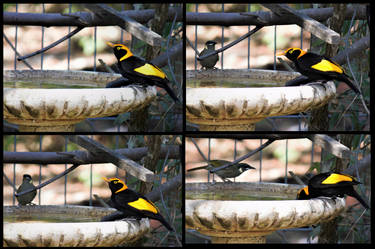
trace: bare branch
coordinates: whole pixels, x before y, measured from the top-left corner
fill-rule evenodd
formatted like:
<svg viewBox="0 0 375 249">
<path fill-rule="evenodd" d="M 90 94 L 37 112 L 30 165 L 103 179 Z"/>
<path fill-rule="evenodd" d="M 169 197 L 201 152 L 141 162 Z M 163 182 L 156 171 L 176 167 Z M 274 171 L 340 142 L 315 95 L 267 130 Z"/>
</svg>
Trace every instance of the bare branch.
<svg viewBox="0 0 375 249">
<path fill-rule="evenodd" d="M 118 25 L 115 20 L 109 18 L 105 19 L 94 15 L 90 12 L 77 12 L 69 14 L 51 13 L 25 13 L 3 12 L 3 21 L 5 25 L 42 26 L 50 27 L 51 26 L 82 26 L 86 27 L 101 26 L 109 26 Z M 155 10 L 151 9 L 145 10 L 134 10 L 120 11 L 121 15 L 125 15 L 133 19 L 138 22 L 142 23 L 146 23 L 154 17 Z M 183 17 L 182 8 L 174 7 L 170 7 L 168 13 L 168 21 L 172 21 L 176 12 L 177 14 L 177 21 L 182 21 Z"/>
<path fill-rule="evenodd" d="M 82 27 L 77 27 L 77 28 L 68 34 L 57 41 L 39 50 L 28 55 L 18 57 L 17 59 L 18 61 L 22 61 L 27 58 L 31 57 L 44 52 L 56 46 L 76 34 L 84 28 Z"/>
<path fill-rule="evenodd" d="M 232 26 L 237 26 L 260 25 L 266 26 L 279 25 L 284 25 L 295 24 L 293 19 L 287 16 L 280 16 L 276 15 L 271 12 L 267 11 L 259 11 L 255 12 L 235 13 L 208 13 L 186 12 L 186 25 L 209 25 Z M 328 8 L 322 8 L 316 9 L 314 8 L 299 10 L 297 12 L 304 14 L 318 21 L 323 21 L 327 19 L 333 15 L 333 8 L 332 7 Z M 355 9 L 357 13 L 357 18 L 361 20 L 366 20 L 367 17 L 366 12 L 366 5 L 352 5 L 349 9 L 348 7 L 345 14 L 345 18 L 350 20 Z"/>
<path fill-rule="evenodd" d="M 95 15 L 102 17 L 104 19 L 113 19 L 117 24 L 117 25 L 121 27 L 139 39 L 147 43 L 152 46 L 161 46 L 164 40 L 160 35 L 150 30 L 138 22 L 131 18 L 127 16 L 122 14 L 116 10 L 104 4 L 84 4 L 85 7 L 95 13 Z"/>
<path fill-rule="evenodd" d="M 225 46 L 221 48 L 216 50 L 213 52 L 204 55 L 196 59 L 201 60 L 202 60 L 208 57 L 219 53 L 233 46 L 243 40 L 250 36 L 262 28 L 264 26 L 256 26 L 255 28 L 250 31 L 246 34 L 242 36 L 236 40 Z"/>
<path fill-rule="evenodd" d="M 126 172 L 143 181 L 148 182 L 152 182 L 154 179 L 154 173 L 130 159 L 112 150 L 107 148 L 101 144 L 93 140 L 86 136 L 82 135 L 76 136 L 68 136 L 69 140 L 83 147 L 89 151 L 93 154 L 104 157 L 107 161 L 112 163 L 121 169 L 125 170 Z"/>
<path fill-rule="evenodd" d="M 101 156 L 93 155 L 86 151 L 55 152 L 11 152 L 3 151 L 3 163 L 9 163 L 32 164 L 72 164 L 80 162 L 83 164 L 108 163 L 105 158 Z M 125 149 L 121 149 L 113 150 L 117 153 L 121 154 L 126 157 L 138 161 L 148 153 L 148 147 L 141 147 L 139 148 Z M 166 155 L 169 149 L 169 159 L 180 159 L 180 149 L 179 145 L 162 145 L 161 150 L 160 159 L 163 159 Z"/>
<path fill-rule="evenodd" d="M 69 168 L 68 169 L 43 183 L 33 188 L 15 194 L 16 197 L 26 194 L 33 191 L 41 188 L 55 181 L 65 175 L 69 173 L 75 169 L 79 166 L 81 165 L 79 164 L 75 164 Z"/>
<path fill-rule="evenodd" d="M 330 29 L 319 22 L 310 17 L 291 8 L 286 4 L 261 4 L 268 8 L 273 12 L 280 16 L 285 16 L 293 20 L 295 20 L 296 24 L 313 34 L 320 39 L 325 41 L 330 44 L 338 44 L 340 41 L 340 35 L 336 32 Z"/>
</svg>

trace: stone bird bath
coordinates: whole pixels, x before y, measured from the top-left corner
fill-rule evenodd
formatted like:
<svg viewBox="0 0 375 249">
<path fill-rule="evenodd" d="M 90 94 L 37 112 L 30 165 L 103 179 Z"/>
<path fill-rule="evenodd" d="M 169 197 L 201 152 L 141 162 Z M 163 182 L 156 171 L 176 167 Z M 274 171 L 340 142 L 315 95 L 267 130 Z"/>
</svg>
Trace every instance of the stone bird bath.
<svg viewBox="0 0 375 249">
<path fill-rule="evenodd" d="M 49 205 L 43 206 L 34 205 L 32 206 L 4 206 L 3 213 L 5 220 L 3 224 L 3 247 L 11 246 L 32 247 L 47 246 L 51 247 L 100 246 L 114 246 L 131 243 L 145 235 L 150 229 L 150 225 L 148 219 L 136 220 L 126 220 L 107 222 L 99 222 L 102 217 L 116 211 L 116 209 L 110 208 L 103 208 L 83 206 L 72 206 L 74 205 L 58 206 Z M 11 216 L 11 221 L 6 220 Z M 52 221 L 58 219 L 60 222 Z"/>
<path fill-rule="evenodd" d="M 265 243 L 267 235 L 277 230 L 291 228 L 297 228 L 316 224 L 323 221 L 327 221 L 339 215 L 345 208 L 345 202 L 344 198 L 337 198 L 334 200 L 326 198 L 317 198 L 309 200 L 258 200 L 232 200 L 236 196 L 246 196 L 258 194 L 263 197 L 268 196 L 291 196 L 295 199 L 296 194 L 301 185 L 269 183 L 186 183 L 186 200 L 185 205 L 186 209 L 185 224 L 186 228 L 193 229 L 205 235 L 211 236 L 211 243 Z M 220 200 L 215 200 L 215 195 L 220 195 Z M 222 195 L 227 196 L 227 199 L 223 199 Z"/>
<path fill-rule="evenodd" d="M 19 71 L 7 70 L 4 73 L 4 82 L 17 84 L 19 82 L 23 82 L 24 87 L 28 82 L 31 87 L 35 87 L 37 82 L 60 85 L 61 89 L 27 88 L 3 88 L 3 109 L 4 119 L 13 124 L 18 124 L 20 132 L 36 132 L 40 131 L 57 132 L 70 132 L 74 131 L 74 125 L 88 118 L 102 117 L 115 115 L 126 112 L 130 112 L 147 106 L 156 96 L 156 88 L 150 86 L 146 88 L 130 86 L 122 88 L 104 88 L 106 83 L 121 77 L 122 75 L 96 72 L 74 71 L 23 70 Z M 70 85 L 92 87 L 97 88 L 65 88 Z"/>
<path fill-rule="evenodd" d="M 196 87 L 187 87 L 186 92 L 186 118 L 188 122 L 199 125 L 199 131 L 253 131 L 256 123 L 267 117 L 287 115 L 302 112 L 325 105 L 331 99 L 335 97 L 336 91 L 335 84 L 331 81 L 324 84 L 313 84 L 301 86 L 289 87 L 279 87 L 287 81 L 297 77 L 300 73 L 293 73 L 280 71 L 248 69 L 250 70 L 218 70 L 196 71 L 187 71 L 187 86 L 194 84 L 200 86 Z M 230 83 L 237 82 L 247 87 L 221 87 L 221 82 L 225 82 Z M 253 82 L 250 88 L 248 82 Z M 210 87 L 198 87 L 204 85 Z"/>
</svg>

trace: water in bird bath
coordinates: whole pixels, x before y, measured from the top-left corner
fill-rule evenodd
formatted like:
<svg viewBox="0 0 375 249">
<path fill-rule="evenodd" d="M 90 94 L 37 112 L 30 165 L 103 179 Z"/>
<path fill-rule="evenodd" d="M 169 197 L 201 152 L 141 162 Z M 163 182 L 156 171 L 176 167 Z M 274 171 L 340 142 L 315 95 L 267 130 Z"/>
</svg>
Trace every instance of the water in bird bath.
<svg viewBox="0 0 375 249">
<path fill-rule="evenodd" d="M 99 86 L 95 84 L 86 84 L 75 83 L 77 84 L 71 83 L 67 84 L 63 83 L 59 83 L 41 82 L 28 82 L 18 81 L 16 82 L 4 82 L 4 87 L 7 88 L 22 88 L 35 89 L 39 88 L 48 89 L 71 88 L 78 88 L 76 89 L 83 88 L 96 88 Z"/>
<path fill-rule="evenodd" d="M 276 82 L 272 80 L 268 80 L 264 79 L 261 80 L 257 79 L 235 78 L 231 78 L 230 81 L 228 79 L 222 80 L 213 79 L 213 80 L 208 79 L 192 80 L 187 80 L 187 84 L 186 82 L 187 87 L 195 88 L 196 87 L 204 87 L 215 88 L 219 87 L 232 88 L 255 87 L 272 87 L 283 86 L 284 83 L 280 82 Z"/>
<path fill-rule="evenodd" d="M 4 218 L 3 220 L 6 224 L 6 222 L 13 223 L 17 222 L 18 223 L 32 223 L 36 222 L 47 223 L 69 223 L 88 222 L 95 222 L 99 221 L 97 218 L 93 217 L 72 217 L 64 216 L 58 215 L 60 216 L 46 217 L 36 217 L 24 216 L 24 217 L 17 215 L 9 215 L 5 217 Z"/>
<path fill-rule="evenodd" d="M 295 200 L 297 192 L 301 185 L 287 184 L 265 183 L 214 183 L 216 184 L 208 183 L 187 183 L 186 186 L 186 199 L 190 199 L 195 200 L 199 199 L 210 200 Z"/>
</svg>

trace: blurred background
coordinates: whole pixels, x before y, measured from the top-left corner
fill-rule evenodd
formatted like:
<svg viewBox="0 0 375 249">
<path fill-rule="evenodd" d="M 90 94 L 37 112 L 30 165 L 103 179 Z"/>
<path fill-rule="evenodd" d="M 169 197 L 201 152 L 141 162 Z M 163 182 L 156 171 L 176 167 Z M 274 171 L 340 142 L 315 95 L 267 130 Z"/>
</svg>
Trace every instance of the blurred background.
<svg viewBox="0 0 375 249">
<path fill-rule="evenodd" d="M 155 144 L 159 139 L 161 148 L 159 158 L 149 169 L 157 176 L 153 183 L 145 183 L 122 170 L 110 163 L 101 163 L 83 164 L 71 172 L 48 185 L 39 189 L 33 203 L 37 205 L 69 205 L 102 206 L 94 195 L 98 195 L 107 202 L 112 194 L 107 184 L 101 177 L 117 177 L 125 181 L 128 187 L 144 195 L 175 177 L 181 172 L 181 157 L 180 152 L 181 136 L 175 136 L 109 135 L 90 135 L 89 137 L 110 149 L 129 149 L 131 158 L 142 165 L 149 167 L 146 161 L 150 159 L 148 153 L 155 153 L 152 148 L 145 150 L 151 142 Z M 86 151 L 76 144 L 69 141 L 67 137 L 62 135 L 7 135 L 3 137 L 4 153 L 4 161 L 8 161 L 6 152 L 59 152 Z M 71 164 L 59 164 L 3 163 L 3 173 L 17 188 L 22 182 L 23 173 L 31 175 L 34 185 L 36 186 L 63 172 L 72 166 Z M 177 232 L 181 235 L 182 213 L 181 215 L 182 197 L 181 187 L 174 189 L 163 196 L 163 201 L 159 200 L 155 203 L 164 217 L 168 217 L 169 221 L 174 224 Z M 12 186 L 4 178 L 3 183 L 3 206 L 18 205 Z M 176 244 L 175 235 L 171 235 L 173 239 L 164 241 L 165 245 Z M 150 236 L 149 244 L 157 243 L 158 237 Z M 151 225 L 154 229 L 161 224 L 150 220 Z M 46 154 L 39 157 L 46 157 Z M 27 157 L 23 155 L 18 157 Z"/>
<path fill-rule="evenodd" d="M 364 134 L 339 134 L 330 136 L 346 146 L 351 150 L 350 159 L 341 159 L 335 156 L 308 138 L 294 139 L 284 139 L 275 141 L 270 145 L 241 162 L 246 163 L 255 168 L 246 171 L 234 179 L 228 178 L 233 182 L 268 182 L 292 184 L 300 184 L 289 174 L 290 170 L 307 185 L 309 179 L 316 174 L 333 170 L 337 167 L 351 167 L 353 176 L 362 183 L 355 188 L 370 204 L 371 196 L 371 136 Z M 186 140 L 185 157 L 186 171 L 207 164 L 201 153 L 209 160 L 214 160 L 218 159 L 232 161 L 253 151 L 269 140 L 265 139 L 251 139 L 205 138 L 187 135 Z M 346 204 L 347 210 L 339 216 L 337 229 L 338 241 L 348 243 L 371 243 L 371 212 L 362 208 L 354 198 L 346 195 Z M 282 230 L 273 233 L 267 237 L 267 243 L 317 243 L 321 226 Z M 198 170 L 189 172 L 185 171 L 186 183 L 222 182 L 221 178 L 205 170 Z M 189 229 L 186 234 L 186 243 L 210 243 L 210 238 Z M 296 199 L 297 191 L 292 198 Z M 221 193 L 217 193 L 219 200 Z M 241 134 L 237 136 L 247 136 Z"/>
<path fill-rule="evenodd" d="M 18 57 L 28 55 L 50 45 L 75 30 L 77 26 L 54 26 L 55 19 L 61 15 L 71 15 L 83 13 L 92 14 L 83 4 L 3 4 L 4 12 L 9 12 L 10 16 L 14 14 L 13 19 L 17 20 L 16 15 L 22 13 L 37 14 L 40 21 L 53 23 L 48 27 L 28 25 L 3 25 L 4 34 L 3 39 L 3 64 L 4 70 L 59 70 L 109 72 L 108 67 L 118 74 L 117 61 L 112 49 L 105 42 L 122 43 L 129 47 L 134 55 L 151 60 L 164 53 L 167 47 L 170 48 L 182 43 L 183 36 L 182 11 L 182 4 L 165 4 L 171 11 L 177 8 L 179 14 L 172 28 L 173 16 L 169 15 L 159 32 L 162 37 L 170 42 L 164 44 L 156 51 L 151 51 L 148 44 L 132 35 L 116 25 L 108 26 L 102 25 L 90 27 L 85 27 L 73 36 L 44 52 L 25 59 L 28 66 L 22 61 L 17 61 Z M 168 97 L 165 91 L 158 88 L 158 98 L 150 104 L 149 112 L 145 115 L 148 121 L 146 125 L 148 130 L 170 130 L 175 131 L 182 130 L 182 109 L 178 106 L 170 107 L 173 100 Z M 134 120 L 128 112 L 116 117 L 108 117 L 92 119 L 87 119 L 76 126 L 76 131 L 127 131 L 132 129 L 130 120 Z M 170 86 L 176 92 L 182 92 L 183 76 L 183 56 L 182 52 L 171 61 L 170 66 L 161 67 L 171 82 Z M 133 14 L 141 16 L 141 24 L 150 29 L 154 18 L 150 14 L 145 18 L 136 12 L 160 8 L 164 4 L 108 4 L 107 6 L 119 11 L 134 11 Z M 45 88 L 92 88 L 105 87 L 105 81 L 102 85 L 88 84 L 84 86 L 71 84 L 53 84 L 46 82 L 35 82 L 26 84 L 5 82 L 4 87 Z M 56 17 L 48 17 L 47 14 L 56 14 Z M 18 21 L 22 21 L 21 16 Z"/>
<path fill-rule="evenodd" d="M 285 25 L 281 23 L 279 25 L 265 26 L 250 36 L 224 51 L 219 53 L 219 60 L 216 64 L 216 69 L 262 69 L 284 71 L 292 70 L 281 64 L 276 54 L 291 47 L 295 47 L 322 55 L 327 51 L 328 44 L 296 25 Z M 186 4 L 186 10 L 192 17 L 186 24 L 186 69 L 192 71 L 192 75 L 202 68 L 200 64 L 196 59 L 197 55 L 193 47 L 200 53 L 205 47 L 205 43 L 209 40 L 217 42 L 215 49 L 217 50 L 227 45 L 254 29 L 255 25 L 242 25 L 220 26 L 220 21 L 229 22 L 230 16 L 219 16 L 217 20 L 213 17 L 202 16 L 207 13 L 236 14 L 254 16 L 259 12 L 272 12 L 260 4 L 203 4 Z M 345 91 L 349 88 L 344 83 L 336 81 L 336 98 L 331 100 L 328 106 L 329 123 L 326 130 L 341 131 L 366 131 L 370 130 L 369 115 L 360 98 L 355 96 L 353 91 Z M 353 15 L 346 16 L 343 24 L 338 32 L 341 37 L 341 41 L 338 45 L 338 52 L 343 51 L 362 39 L 369 39 L 370 30 L 368 20 L 369 14 L 366 10 L 366 4 L 348 4 L 345 9 L 349 10 L 361 8 L 361 13 L 354 11 Z M 350 66 L 345 59 L 343 66 L 351 79 L 355 78 L 362 90 L 364 99 L 368 109 L 370 97 L 369 79 L 370 63 L 370 51 L 369 47 L 360 51 L 358 55 L 349 57 Z M 274 117 L 268 118 L 256 124 L 256 130 L 288 131 L 305 131 L 311 128 L 311 110 L 303 115 L 299 114 Z M 337 3 L 325 4 L 297 3 L 299 4 L 287 4 L 290 8 L 297 10 L 316 11 L 317 16 L 323 16 L 323 12 L 319 14 L 320 9 L 336 7 Z M 206 79 L 204 83 L 198 86 L 194 80 L 187 80 L 187 87 L 244 87 L 242 83 L 232 82 L 234 84 L 224 83 L 219 81 L 215 82 Z M 318 20 L 324 25 L 330 28 L 331 17 Z M 285 58 L 281 58 L 294 69 L 294 64 Z M 216 72 L 210 72 L 202 75 L 203 79 Z M 188 123 L 188 129 L 195 126 Z M 277 87 L 279 83 L 271 83 Z"/>
</svg>

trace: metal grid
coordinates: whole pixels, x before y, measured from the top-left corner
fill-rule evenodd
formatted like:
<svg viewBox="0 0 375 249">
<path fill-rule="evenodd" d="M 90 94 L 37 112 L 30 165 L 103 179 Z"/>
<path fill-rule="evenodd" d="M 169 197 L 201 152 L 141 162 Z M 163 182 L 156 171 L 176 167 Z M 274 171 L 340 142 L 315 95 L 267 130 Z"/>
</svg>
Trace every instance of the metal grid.
<svg viewBox="0 0 375 249">
<path fill-rule="evenodd" d="M 12 193 L 12 205 L 16 205 L 16 199 L 15 197 L 16 189 L 22 182 L 16 182 L 16 176 L 22 175 L 28 172 L 23 172 L 18 169 L 17 168 L 18 163 L 13 163 L 8 165 L 12 165 L 12 175 L 10 178 L 4 171 L 4 177 L 12 183 L 14 187 Z M 161 185 L 161 181 L 169 175 L 165 172 L 168 172 L 169 166 L 175 159 L 171 158 L 168 152 L 163 161 L 163 167 L 161 167 L 166 169 L 156 174 L 158 174 L 157 180 L 155 181 L 156 185 Z M 99 169 L 98 165 L 93 164 L 89 164 L 89 205 L 92 206 L 93 202 L 93 174 L 96 167 L 97 171 Z M 120 174 L 118 167 L 113 165 L 112 168 L 115 169 L 115 173 L 114 177 L 124 177 L 125 182 L 129 183 L 131 189 L 135 189 L 139 181 L 135 181 L 133 177 L 128 174 Z M 114 148 L 111 148 L 115 150 L 129 146 L 126 145 L 120 145 L 120 137 L 123 135 L 105 135 L 106 138 L 111 139 L 114 143 Z M 48 169 L 48 164 L 39 164 L 38 167 L 39 171 L 39 175 L 37 179 L 34 178 L 34 186 L 38 185 L 42 183 L 43 171 L 44 170 Z M 46 151 L 44 139 L 46 137 L 50 137 L 47 139 L 51 139 L 51 135 L 38 135 L 38 152 L 42 152 Z M 17 145 L 20 144 L 18 140 L 29 135 L 12 135 L 13 139 L 12 146 L 8 145 L 8 147 L 13 147 L 13 151 L 17 153 Z M 67 198 L 68 190 L 67 192 L 68 182 L 68 174 L 63 177 L 64 179 L 64 189 L 63 193 L 64 199 L 64 205 L 67 205 Z M 60 152 L 69 152 L 68 145 L 72 145 L 73 143 L 69 141 L 68 136 L 63 136 L 64 140 L 64 150 Z M 43 188 L 38 189 L 38 205 L 47 204 L 42 202 L 42 196 Z M 136 136 L 130 136 L 126 141 L 127 144 L 130 141 L 134 141 L 139 138 Z M 64 168 L 59 169 L 59 173 L 62 173 L 63 171 L 68 169 L 68 164 L 64 164 Z M 3 137 L 3 142 L 5 141 L 6 137 L 10 138 L 10 134 Z M 94 135 L 89 135 L 90 139 L 94 139 Z M 60 135 L 52 135 L 55 136 L 62 136 Z M 22 141 L 21 145 L 25 143 Z"/>
<path fill-rule="evenodd" d="M 35 66 L 25 60 L 19 61 L 17 59 L 20 55 L 18 54 L 19 48 L 19 40 L 23 38 L 19 36 L 19 29 L 18 25 L 14 25 L 14 45 L 4 31 L 3 35 L 5 42 L 10 46 L 14 53 L 13 60 L 13 69 L 16 70 L 25 69 L 36 70 Z M 85 27 L 86 30 L 92 29 L 91 37 L 85 35 L 88 39 L 92 39 L 94 48 L 92 58 L 92 71 L 96 72 L 98 66 L 97 64 L 99 51 L 98 50 L 98 40 L 99 32 L 98 25 L 93 27 Z M 71 61 L 77 58 L 72 55 L 72 37 L 67 38 L 66 58 L 60 59 L 61 65 L 66 64 L 66 68 L 60 68 L 60 70 L 72 70 L 71 65 Z M 96 128 L 97 125 L 95 121 L 115 121 L 116 117 L 102 117 L 100 118 L 89 118 L 84 121 L 90 129 L 89 131 L 101 131 Z M 40 54 L 40 70 L 48 70 L 51 65 L 46 65 L 45 60 L 45 53 L 52 53 L 48 50 Z M 41 41 L 41 49 L 43 49 L 47 42 L 45 39 L 46 28 L 42 26 L 40 27 Z M 130 34 L 130 50 L 137 52 L 135 45 L 135 38 Z M 42 14 L 46 14 L 46 4 L 29 4 L 35 8 L 36 8 L 40 5 Z M 125 39 L 125 33 L 123 29 L 119 27 L 117 27 L 120 31 L 120 43 L 124 43 Z M 120 124 L 112 124 L 116 132 L 125 131 Z M 72 4 L 58 4 L 61 6 L 67 6 L 69 15 L 73 13 Z M 19 4 L 15 4 L 15 13 L 19 13 Z M 125 4 L 121 4 L 120 10 L 125 11 Z M 68 33 L 71 33 L 71 26 L 68 26 Z M 168 116 L 168 119 L 175 119 L 174 114 L 172 117 Z M 182 82 L 182 73 L 179 77 L 180 82 Z M 176 67 L 175 61 L 172 61 L 172 65 Z M 40 81 L 38 87 L 42 87 L 42 83 Z M 174 40 L 170 38 L 173 47 Z M 35 28 L 35 33 L 37 33 L 38 28 Z M 21 67 L 20 65 L 25 65 L 25 67 Z M 165 116 L 169 111 L 167 109 Z M 114 58 L 114 54 L 110 56 Z M 174 4 L 170 5 L 174 7 Z M 65 44 L 64 40 L 63 44 Z"/>
<path fill-rule="evenodd" d="M 200 148 L 195 138 L 191 137 L 186 138 L 191 141 L 196 149 L 199 153 L 201 155 L 202 161 L 220 159 L 218 158 L 211 158 L 211 151 L 216 149 L 212 145 L 212 140 L 220 138 L 207 138 L 207 144 L 206 150 Z M 282 143 L 286 142 L 285 143 L 285 153 L 284 170 L 284 174 L 283 176 L 285 184 L 288 184 L 288 165 L 289 143 L 289 139 L 285 139 Z M 260 150 L 257 154 L 259 155 L 259 159 L 256 160 L 259 161 L 259 169 L 257 166 L 257 171 L 259 171 L 259 177 L 258 181 L 260 182 L 264 181 L 262 177 L 263 169 L 263 163 L 264 159 L 263 150 Z M 237 147 L 239 140 L 237 139 L 233 139 L 233 148 L 229 150 L 233 153 L 233 161 L 237 159 L 241 156 L 244 156 L 238 154 Z M 310 168 L 313 164 L 314 160 L 315 146 L 315 142 L 311 140 L 310 159 Z M 207 182 L 214 181 L 216 176 L 207 171 Z M 266 139 L 259 139 L 259 146 L 265 143 Z M 206 156 L 203 151 L 207 151 Z M 249 158 L 251 159 L 251 155 Z"/>
<path fill-rule="evenodd" d="M 262 125 L 266 125 L 266 130 L 278 131 L 277 126 L 282 125 L 286 121 L 291 121 L 296 128 L 292 131 L 304 131 L 308 130 L 308 121 L 311 116 L 309 113 L 305 114 L 300 113 L 295 115 L 288 115 L 272 117 L 267 117 Z M 277 49 L 278 39 L 277 25 L 273 25 L 273 70 L 276 70 L 277 61 L 276 60 L 276 52 L 282 48 Z M 300 29 L 299 48 L 307 50 L 305 49 L 311 50 L 313 41 L 313 36 L 311 35 L 309 40 L 304 42 L 304 29 L 299 27 Z M 345 113 L 342 118 L 342 122 L 340 125 L 347 131 L 350 126 L 349 130 L 355 130 L 354 126 L 348 121 L 352 118 L 352 114 Z M 199 30 L 200 25 L 194 25 L 194 50 L 198 52 L 198 41 L 202 40 Z M 253 39 L 250 35 L 247 39 L 247 69 L 249 69 L 253 66 L 250 59 L 252 54 L 250 47 L 250 45 Z M 220 47 L 224 47 L 224 42 L 230 42 L 233 40 L 227 41 L 225 39 L 224 30 L 225 26 L 221 26 L 221 31 L 220 44 L 219 42 Z M 219 68 L 223 70 L 224 69 L 225 51 L 221 52 L 219 58 L 220 64 Z M 365 120 L 369 118 L 369 115 L 360 112 L 356 114 L 361 120 Z M 194 70 L 199 70 L 197 56 L 194 56 Z M 194 4 L 194 10 L 197 14 L 201 4 Z M 228 4 L 221 4 L 221 12 L 224 13 Z M 252 4 L 247 4 L 246 12 L 251 12 Z M 304 9 L 304 4 L 294 4 L 299 9 Z M 317 4 L 312 4 L 312 8 L 318 8 Z M 248 25 L 248 31 L 250 32 L 252 25 Z M 333 118 L 334 114 L 329 114 L 329 118 Z M 208 3 L 203 5 L 209 5 Z M 283 130 L 289 130 L 288 128 Z M 219 6 L 218 4 L 213 4 Z M 246 41 L 241 41 L 242 43 Z M 194 51 L 190 49 L 194 53 Z"/>
<path fill-rule="evenodd" d="M 198 144 L 198 139 L 193 137 L 187 137 L 186 139 L 191 141 L 192 145 L 199 153 L 203 161 L 220 158 L 211 158 L 212 151 L 216 149 L 218 145 L 213 145 L 212 141 L 219 138 L 198 138 L 204 141 L 203 146 Z M 351 173 L 362 183 L 368 182 L 368 177 L 364 175 L 362 179 L 360 178 L 359 171 L 359 157 L 366 157 L 366 150 L 363 150 L 360 145 L 357 145 L 353 151 L 353 155 L 351 163 L 355 165 L 355 173 Z M 311 233 L 313 229 L 309 226 L 304 228 L 283 229 L 277 231 L 276 234 L 283 243 L 288 243 L 288 233 L 303 232 Z M 288 158 L 290 147 L 289 140 L 295 140 L 293 139 L 286 139 L 282 142 L 285 147 L 285 160 L 283 168 L 284 168 L 284 182 L 282 183 L 288 184 L 288 176 L 290 168 L 288 163 L 289 159 Z M 259 161 L 259 168 L 255 163 L 256 171 L 259 171 L 259 182 L 264 181 L 263 174 L 264 155 L 262 150 L 253 156 L 258 156 L 257 161 Z M 243 155 L 239 155 L 237 150 L 239 139 L 233 139 L 233 145 L 231 150 L 229 145 L 227 145 L 229 151 L 233 153 L 233 161 Z M 314 154 L 316 153 L 315 142 L 313 139 L 311 143 L 309 166 L 312 167 L 315 159 Z M 189 229 L 187 232 L 194 237 L 206 240 L 210 240 L 210 238 L 204 235 L 200 234 L 193 230 Z M 215 181 L 215 175 L 207 171 L 207 182 L 211 182 Z M 365 139 L 365 135 L 361 135 L 357 134 L 358 138 L 366 144 L 369 142 L 370 138 Z M 360 194 L 365 196 L 365 186 L 359 184 Z M 259 147 L 265 143 L 265 139 L 259 139 Z M 312 244 L 311 237 L 307 237 L 307 242 Z M 360 225 L 360 229 L 365 229 L 366 225 Z M 201 174 L 205 174 L 202 169 Z M 203 151 L 207 151 L 206 155 Z M 185 158 L 189 158 L 188 154 Z M 205 146 L 205 149 L 201 148 Z M 331 159 L 327 161 L 333 160 Z"/>
</svg>

